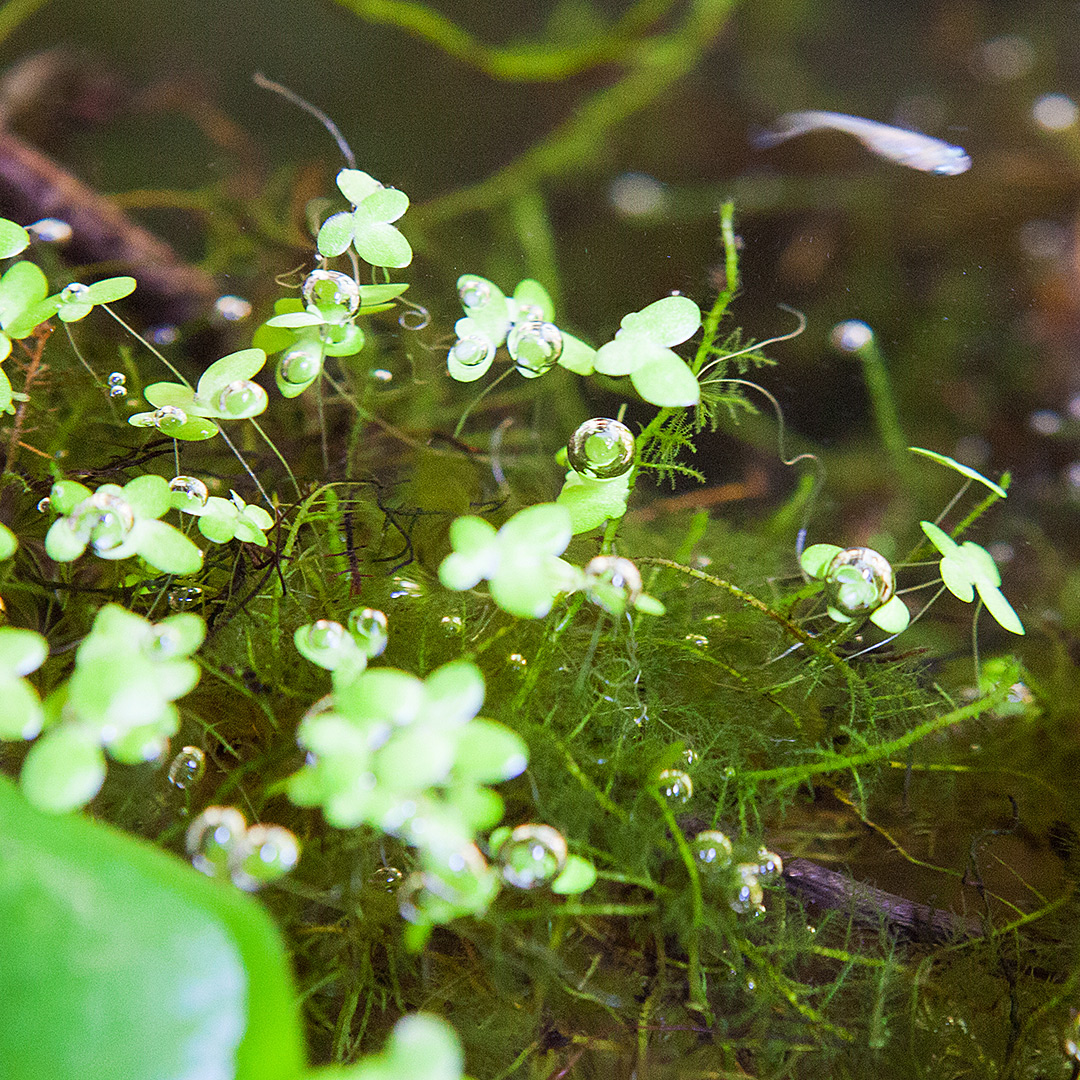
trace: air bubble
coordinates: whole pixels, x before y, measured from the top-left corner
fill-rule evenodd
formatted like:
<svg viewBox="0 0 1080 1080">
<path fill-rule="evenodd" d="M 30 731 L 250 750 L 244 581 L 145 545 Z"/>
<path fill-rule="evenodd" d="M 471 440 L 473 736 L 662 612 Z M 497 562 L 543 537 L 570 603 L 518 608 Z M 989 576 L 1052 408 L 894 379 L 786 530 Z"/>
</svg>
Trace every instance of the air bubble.
<svg viewBox="0 0 1080 1080">
<path fill-rule="evenodd" d="M 299 859 L 300 847 L 297 837 L 289 830 L 277 825 L 252 825 L 228 853 L 227 865 L 233 884 L 246 891 L 254 891 L 282 877 L 294 868 Z"/>
<path fill-rule="evenodd" d="M 872 343 L 874 335 L 870 326 L 864 322 L 856 320 L 849 320 L 836 325 L 833 329 L 831 335 L 831 340 L 834 347 L 841 352 L 854 353 L 864 348 Z"/>
<path fill-rule="evenodd" d="M 215 313 L 226 322 L 235 322 L 242 321 L 250 316 L 252 309 L 252 305 L 247 299 L 231 294 L 226 294 L 219 297 L 214 304 Z"/>
<path fill-rule="evenodd" d="M 700 870 L 712 872 L 729 866 L 732 860 L 732 844 L 729 838 L 723 832 L 715 830 L 708 830 L 697 834 L 692 843 L 692 850 L 697 864 Z"/>
<path fill-rule="evenodd" d="M 168 779 L 177 789 L 185 790 L 198 784 L 205 771 L 205 754 L 200 748 L 192 746 L 184 746 L 174 758 L 169 766 Z"/>
<path fill-rule="evenodd" d="M 837 553 L 827 567 L 824 576 L 828 586 L 829 603 L 843 615 L 853 618 L 871 613 L 883 605 L 894 595 L 895 579 L 891 565 L 879 552 L 869 548 L 848 548 Z"/>
<path fill-rule="evenodd" d="M 393 379 L 393 374 L 389 370 L 383 369 L 373 369 L 370 373 L 372 378 L 376 381 L 382 383 L 390 383 Z"/>
<path fill-rule="evenodd" d="M 657 776 L 657 787 L 669 802 L 677 804 L 685 804 L 690 800 L 693 794 L 693 785 L 690 776 L 681 770 L 673 769 L 666 769 L 659 772 Z"/>
<path fill-rule="evenodd" d="M 450 350 L 450 359 L 465 367 L 475 367 L 487 363 L 495 356 L 495 347 L 488 337 L 482 334 L 471 334 L 457 340 Z"/>
<path fill-rule="evenodd" d="M 318 351 L 310 351 L 302 347 L 298 347 L 288 351 L 281 360 L 280 367 L 280 374 L 283 381 L 296 385 L 308 383 L 314 380 L 321 371 L 322 361 Z"/>
<path fill-rule="evenodd" d="M 59 295 L 61 302 L 66 303 L 88 303 L 86 298 L 89 292 L 89 287 L 81 283 L 73 282 L 64 288 Z"/>
<path fill-rule="evenodd" d="M 316 314 L 327 314 L 322 309 L 323 305 L 344 308 L 348 316 L 352 316 L 360 308 L 360 290 L 353 278 L 341 272 L 322 269 L 316 269 L 309 274 L 302 284 L 301 292 L 306 309 Z"/>
<path fill-rule="evenodd" d="M 40 241 L 53 243 L 64 242 L 70 239 L 73 234 L 72 226 L 68 222 L 55 218 L 44 218 L 26 227 L 27 232 L 32 234 Z"/>
<path fill-rule="evenodd" d="M 38 501 L 36 508 L 38 512 L 43 514 L 48 512 L 51 507 L 51 498 L 47 496 Z"/>
<path fill-rule="evenodd" d="M 134 525 L 134 514 L 130 506 L 120 494 L 100 490 L 76 505 L 70 516 L 73 529 L 87 536 L 87 541 L 98 553 L 111 551 L 121 546 L 126 540 Z"/>
<path fill-rule="evenodd" d="M 642 591 L 642 578 L 635 564 L 630 560 L 623 557 L 600 555 L 591 559 L 584 569 L 584 588 L 590 599 L 612 613 L 621 614 L 627 606 L 635 603 Z"/>
<path fill-rule="evenodd" d="M 125 386 L 121 384 L 117 384 L 109 389 L 109 396 L 113 398 L 119 398 L 125 396 L 127 392 L 127 390 Z"/>
<path fill-rule="evenodd" d="M 634 461 L 635 445 L 633 436 L 629 428 L 618 420 L 606 418 L 593 418 L 580 425 L 571 436 L 567 448 L 567 459 L 571 468 L 581 476 L 594 480 L 610 480 L 623 475 L 631 469 Z"/>
<path fill-rule="evenodd" d="M 371 659 L 383 654 L 388 642 L 388 621 L 384 612 L 371 608 L 358 608 L 350 612 L 347 619 L 347 625 L 349 632 L 363 652 Z"/>
<path fill-rule="evenodd" d="M 199 586 L 174 588 L 167 593 L 167 603 L 171 611 L 184 611 L 196 606 L 202 599 L 203 591 Z"/>
<path fill-rule="evenodd" d="M 555 324 L 536 320 L 515 323 L 507 338 L 507 350 L 516 363 L 518 372 L 529 379 L 543 374 L 556 364 L 563 351 L 562 333 Z"/>
<path fill-rule="evenodd" d="M 256 415 L 265 408 L 268 400 L 265 390 L 252 380 L 233 380 L 223 388 L 217 396 L 216 405 L 218 411 L 238 418 L 251 415 Z"/>
<path fill-rule="evenodd" d="M 336 621 L 321 619 L 307 627 L 306 644 L 310 650 L 318 652 L 334 652 L 342 648 L 346 639 L 346 628 Z"/>
<path fill-rule="evenodd" d="M 764 893 L 758 878 L 758 868 L 756 864 L 740 863 L 736 869 L 735 895 L 729 900 L 729 906 L 737 913 L 744 914 L 754 911 L 764 911 L 763 903 Z"/>
<path fill-rule="evenodd" d="M 506 662 L 506 666 L 515 673 L 523 676 L 527 669 L 528 661 L 526 657 L 520 653 L 515 652 L 508 655 Z"/>
<path fill-rule="evenodd" d="M 246 820 L 240 811 L 231 807 L 212 806 L 207 808 L 192 821 L 186 832 L 185 845 L 194 867 L 209 877 L 224 876 L 227 872 L 230 855 L 246 833 Z"/>
<path fill-rule="evenodd" d="M 176 343 L 180 338 L 179 330 L 176 326 L 168 324 L 164 324 L 148 329 L 147 335 L 152 343 L 156 345 L 171 345 Z"/>
<path fill-rule="evenodd" d="M 492 293 L 490 284 L 484 280 L 468 274 L 459 278 L 457 283 L 459 299 L 466 310 L 474 310 L 485 306 L 491 299 Z"/>
<path fill-rule="evenodd" d="M 150 417 L 150 424 L 167 434 L 171 430 L 175 430 L 188 422 L 188 417 L 185 411 L 175 406 L 164 406 L 154 411 Z"/>
<path fill-rule="evenodd" d="M 556 829 L 544 824 L 523 824 L 513 830 L 497 851 L 503 877 L 506 882 L 520 889 L 530 889 L 552 882 L 564 868 L 568 854 L 566 841 Z"/>
<path fill-rule="evenodd" d="M 395 576 L 391 581 L 390 599 L 399 600 L 422 597 L 424 588 L 417 582 L 403 577 Z"/>
<path fill-rule="evenodd" d="M 123 386 L 126 382 L 126 376 L 123 372 L 115 371 L 107 375 L 107 382 L 110 387 Z"/>
<path fill-rule="evenodd" d="M 208 503 L 209 492 L 205 483 L 199 478 L 187 475 L 179 475 L 170 480 L 169 485 L 170 491 L 184 497 L 185 503 L 179 509 L 184 509 L 193 504 L 199 507 L 203 507 Z"/>
<path fill-rule="evenodd" d="M 370 875 L 369 880 L 371 885 L 388 893 L 396 892 L 404 877 L 402 871 L 392 866 L 385 865 L 379 867 Z"/>
<path fill-rule="evenodd" d="M 757 868 L 757 876 L 759 881 L 768 883 L 778 880 L 783 872 L 783 864 L 781 856 L 762 846 L 757 853 L 758 863 Z"/>
<path fill-rule="evenodd" d="M 452 615 L 445 615 L 440 618 L 440 626 L 444 633 L 450 636 L 455 636 L 463 632 L 464 628 L 464 622 L 460 616 Z"/>
</svg>

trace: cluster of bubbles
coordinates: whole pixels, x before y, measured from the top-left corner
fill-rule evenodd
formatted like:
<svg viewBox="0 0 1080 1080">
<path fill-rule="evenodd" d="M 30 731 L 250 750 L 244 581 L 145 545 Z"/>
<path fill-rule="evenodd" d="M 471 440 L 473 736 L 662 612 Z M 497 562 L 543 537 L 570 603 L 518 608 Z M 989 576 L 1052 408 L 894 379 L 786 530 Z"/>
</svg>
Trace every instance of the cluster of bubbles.
<svg viewBox="0 0 1080 1080">
<path fill-rule="evenodd" d="M 192 821 L 186 833 L 185 846 L 195 868 L 210 877 L 228 878 L 238 887 L 246 891 L 254 891 L 280 878 L 294 868 L 299 858 L 300 846 L 295 834 L 281 826 L 257 824 L 249 827 L 242 813 L 234 807 L 211 806 L 207 808 Z"/>
<path fill-rule="evenodd" d="M 315 662 L 320 662 L 314 657 L 322 657 L 331 662 L 336 654 L 357 647 L 369 658 L 377 657 L 384 652 L 388 642 L 388 621 L 384 612 L 370 608 L 356 608 L 347 615 L 347 625 L 328 619 L 320 619 L 306 627 L 302 643 L 304 655 Z"/>
<path fill-rule="evenodd" d="M 869 548 L 857 547 L 842 550 L 835 555 L 826 569 L 824 576 L 830 605 L 846 616 L 855 618 L 875 611 L 891 599 L 895 591 L 895 576 L 890 563 L 878 552 Z"/>
<path fill-rule="evenodd" d="M 707 830 L 697 834 L 690 845 L 700 875 L 705 885 L 717 885 L 728 898 L 729 907 L 740 914 L 764 912 L 764 896 L 763 885 L 779 880 L 783 871 L 782 858 L 765 847 L 759 848 L 754 859 L 736 862 L 733 844 L 727 835 L 717 830 Z"/>
<path fill-rule="evenodd" d="M 126 375 L 121 372 L 113 372 L 108 375 L 107 380 L 109 391 L 109 396 L 115 398 L 123 397 L 127 394 L 126 379 Z"/>
<path fill-rule="evenodd" d="M 591 480 L 612 480 L 625 474 L 633 467 L 635 448 L 634 437 L 629 428 L 618 420 L 607 418 L 593 418 L 582 423 L 572 434 L 567 444 L 567 460 L 571 468 L 581 476 Z"/>
</svg>

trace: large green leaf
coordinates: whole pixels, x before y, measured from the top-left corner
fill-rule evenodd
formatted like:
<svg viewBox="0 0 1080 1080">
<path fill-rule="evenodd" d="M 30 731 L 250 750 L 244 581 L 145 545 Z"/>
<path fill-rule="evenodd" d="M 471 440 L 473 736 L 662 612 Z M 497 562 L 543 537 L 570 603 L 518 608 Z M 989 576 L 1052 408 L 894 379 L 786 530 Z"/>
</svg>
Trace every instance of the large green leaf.
<svg viewBox="0 0 1080 1080">
<path fill-rule="evenodd" d="M 247 896 L 204 877 L 171 856 L 111 828 L 77 816 L 57 817 L 34 810 L 9 780 L 0 777 L 0 960 L 4 1005 L 0 1025 L 0 1062 L 5 1080 L 83 1080 L 92 1076 L 117 1080 L 297 1080 L 302 1068 L 302 1052 L 292 987 L 281 942 L 262 908 Z"/>
</svg>

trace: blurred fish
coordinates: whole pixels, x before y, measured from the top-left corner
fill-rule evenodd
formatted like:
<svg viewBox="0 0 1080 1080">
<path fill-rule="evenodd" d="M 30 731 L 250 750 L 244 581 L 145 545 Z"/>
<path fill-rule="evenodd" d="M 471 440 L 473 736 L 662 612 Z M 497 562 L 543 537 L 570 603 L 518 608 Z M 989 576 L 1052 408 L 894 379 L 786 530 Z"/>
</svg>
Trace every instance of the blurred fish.
<svg viewBox="0 0 1080 1080">
<path fill-rule="evenodd" d="M 795 136 L 822 129 L 836 130 L 852 135 L 874 153 L 902 165 L 939 175 L 958 175 L 971 167 L 971 159 L 964 149 L 925 134 L 850 115 L 824 111 L 801 111 L 786 114 L 780 117 L 774 130 L 760 132 L 752 138 L 758 148 L 770 147 Z"/>
</svg>

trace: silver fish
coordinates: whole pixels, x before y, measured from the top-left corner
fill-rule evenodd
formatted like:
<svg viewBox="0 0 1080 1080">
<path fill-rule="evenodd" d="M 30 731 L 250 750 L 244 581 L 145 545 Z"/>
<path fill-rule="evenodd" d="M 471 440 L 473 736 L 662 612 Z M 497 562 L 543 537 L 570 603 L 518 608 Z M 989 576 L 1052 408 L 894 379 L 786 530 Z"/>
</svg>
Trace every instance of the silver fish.
<svg viewBox="0 0 1080 1080">
<path fill-rule="evenodd" d="M 773 146 L 790 138 L 821 129 L 835 130 L 852 135 L 874 153 L 902 165 L 939 175 L 958 175 L 971 167 L 971 159 L 964 149 L 925 134 L 850 115 L 824 111 L 799 111 L 780 116 L 775 129 L 757 134 L 754 143 L 761 148 Z"/>
</svg>

